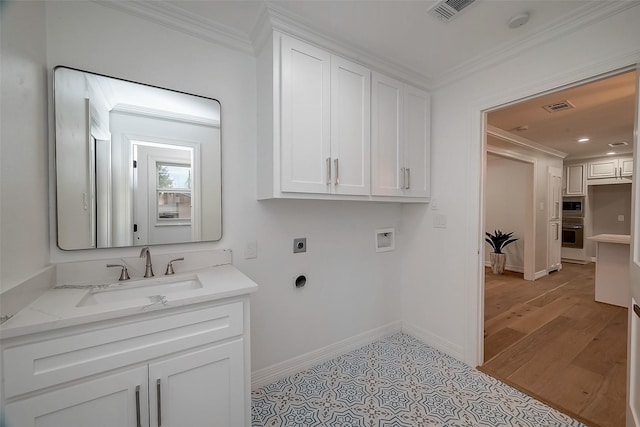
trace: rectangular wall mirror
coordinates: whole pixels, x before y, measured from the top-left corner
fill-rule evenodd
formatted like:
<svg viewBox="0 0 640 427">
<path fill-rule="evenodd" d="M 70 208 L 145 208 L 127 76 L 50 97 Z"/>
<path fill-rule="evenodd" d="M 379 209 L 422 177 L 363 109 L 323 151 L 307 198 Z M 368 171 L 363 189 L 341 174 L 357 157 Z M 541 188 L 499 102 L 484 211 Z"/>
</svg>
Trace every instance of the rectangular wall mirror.
<svg viewBox="0 0 640 427">
<path fill-rule="evenodd" d="M 219 240 L 222 235 L 221 202 L 221 167 L 220 104 L 217 100 L 57 66 L 54 71 L 55 134 L 57 225 L 57 245 L 64 250 L 137 246 Z"/>
</svg>

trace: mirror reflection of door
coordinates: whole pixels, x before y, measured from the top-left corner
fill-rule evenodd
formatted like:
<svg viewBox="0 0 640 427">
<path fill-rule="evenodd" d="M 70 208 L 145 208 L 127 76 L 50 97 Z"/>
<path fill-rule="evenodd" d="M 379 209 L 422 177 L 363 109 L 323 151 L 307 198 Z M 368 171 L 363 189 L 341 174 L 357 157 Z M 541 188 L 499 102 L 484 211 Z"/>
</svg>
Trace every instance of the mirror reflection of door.
<svg viewBox="0 0 640 427">
<path fill-rule="evenodd" d="M 192 166 L 194 155 L 194 148 L 185 146 L 165 145 L 135 141 L 132 145 L 134 158 L 133 215 L 134 219 L 133 236 L 134 245 L 160 244 L 178 241 L 199 240 L 199 217 L 193 203 L 192 193 L 197 184 Z"/>
</svg>

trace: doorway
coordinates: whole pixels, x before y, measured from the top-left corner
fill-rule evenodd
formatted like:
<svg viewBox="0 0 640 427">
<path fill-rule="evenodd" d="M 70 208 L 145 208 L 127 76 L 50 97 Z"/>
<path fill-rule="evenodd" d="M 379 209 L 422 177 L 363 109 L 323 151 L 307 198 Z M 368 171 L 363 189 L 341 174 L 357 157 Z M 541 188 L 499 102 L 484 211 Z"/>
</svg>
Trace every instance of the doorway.
<svg viewBox="0 0 640 427">
<path fill-rule="evenodd" d="M 555 101 L 549 102 L 540 102 L 539 109 L 531 122 L 509 122 L 504 116 L 496 121 L 491 121 L 487 120 L 487 128 L 498 127 L 503 131 L 520 137 L 527 135 L 526 139 L 538 144 L 537 140 L 544 140 L 543 132 L 550 132 L 555 129 L 555 136 L 558 140 L 562 140 L 565 135 L 569 130 L 576 131 L 578 123 L 574 122 L 571 126 L 555 127 L 557 124 L 552 121 L 546 128 L 538 132 L 535 125 L 530 125 L 530 123 L 537 124 L 536 120 L 543 120 L 545 115 L 560 114 L 566 113 L 571 111 L 575 112 L 583 107 L 582 99 L 572 102 L 573 98 L 566 99 L 567 94 L 575 93 L 576 90 L 587 84 L 582 83 L 574 85 L 567 89 L 562 89 L 525 100 L 524 102 L 528 102 L 538 100 L 544 100 L 555 99 Z M 633 124 L 636 113 L 635 94 L 635 84 L 636 76 L 634 71 L 630 72 L 619 72 L 611 75 L 605 78 L 596 79 L 587 83 L 592 83 L 600 87 L 612 97 L 626 97 L 631 106 L 628 109 L 624 114 L 619 114 L 613 113 L 616 119 L 626 117 L 628 122 L 629 136 L 618 138 L 614 136 L 610 130 L 605 129 L 599 130 L 594 128 L 593 133 L 592 141 L 604 139 L 603 134 L 608 134 L 609 142 L 614 146 L 609 146 L 608 151 L 601 153 L 601 157 L 612 156 L 618 157 L 623 156 L 632 156 L 633 142 Z M 560 272 L 556 277 L 551 276 L 547 283 L 548 288 L 542 289 L 543 293 L 539 295 L 533 295 L 527 300 L 525 299 L 522 303 L 521 309 L 526 311 L 525 304 L 539 304 L 536 308 L 545 308 L 540 313 L 548 319 L 555 320 L 554 327 L 561 326 L 566 319 L 562 319 L 563 315 L 558 303 L 550 308 L 546 308 L 547 304 L 555 291 L 563 287 L 567 290 L 574 292 L 574 297 L 584 291 L 586 286 L 594 286 L 585 284 L 592 278 L 588 270 L 583 271 L 581 265 L 572 265 L 570 270 L 573 274 L 572 277 L 560 276 Z M 577 141 L 584 137 L 581 135 L 576 135 L 572 141 L 565 141 L 567 145 L 558 145 L 539 143 L 542 146 L 554 151 L 558 154 L 562 155 L 575 162 L 582 162 L 585 166 L 588 165 L 590 159 L 597 157 L 599 153 L 588 150 L 595 147 L 587 143 Z M 622 385 L 622 391 L 625 391 L 624 387 L 626 370 L 626 357 L 624 363 L 625 370 L 611 364 L 620 364 L 620 361 L 613 361 L 605 359 L 607 351 L 601 351 L 599 355 L 597 350 L 589 353 L 588 358 L 603 370 L 609 366 L 616 369 L 617 381 L 618 385 Z M 566 388 L 566 393 L 577 391 L 584 394 L 585 390 L 581 383 L 589 374 L 581 370 L 581 366 L 571 368 L 573 373 L 563 380 L 570 386 Z M 616 77 L 621 77 L 633 82 L 633 92 L 629 94 L 621 92 L 615 87 Z M 624 344 L 626 347 L 626 322 L 619 319 L 626 319 L 626 314 L 615 313 L 615 310 L 609 310 L 611 316 L 609 320 L 614 319 L 611 324 L 617 323 L 624 331 Z M 493 109 L 486 110 L 485 119 L 495 111 L 523 108 L 520 102 Z M 517 333 L 522 332 L 512 328 L 505 328 L 502 338 L 507 342 L 508 340 L 517 341 L 514 337 Z M 526 317 L 527 313 L 516 308 L 511 311 L 505 310 L 505 318 L 511 316 L 516 318 L 521 317 Z M 621 147 L 618 143 L 626 140 L 628 142 L 627 146 L 629 150 L 625 152 L 615 152 L 609 155 L 609 151 L 613 152 L 615 147 Z M 481 282 L 483 285 L 483 295 L 487 293 L 488 289 L 495 285 L 484 279 L 484 275 L 482 275 Z M 615 102 L 615 100 L 600 99 L 593 102 L 602 104 L 612 110 L 612 104 L 608 101 Z M 585 168 L 584 185 L 584 197 L 588 198 L 587 183 L 587 175 L 588 169 Z M 485 181 L 482 195 L 485 205 L 488 197 Z M 577 303 L 576 307 L 570 308 L 572 313 L 580 308 L 585 309 L 582 303 Z M 546 400 L 544 395 L 526 390 L 542 400 Z M 577 148 L 586 150 L 582 157 L 574 152 Z M 486 306 L 481 308 L 483 316 L 489 309 L 495 309 Z M 549 112 L 545 107 L 552 109 L 556 108 L 560 109 L 559 113 Z M 579 276 L 585 274 L 581 284 L 574 279 Z M 575 344 L 575 340 L 572 341 L 568 334 L 564 339 L 568 342 Z M 585 251 L 584 258 L 585 263 L 591 261 Z M 573 411 L 567 411 L 572 415 L 577 415 L 579 419 L 582 415 Z M 586 342 L 583 347 L 594 349 L 593 345 L 589 347 L 590 343 Z M 534 345 L 529 350 L 533 352 L 537 351 L 538 347 Z M 543 207 L 539 204 L 535 204 L 536 210 Z M 537 321 L 529 320 L 529 327 Z M 540 354 L 535 357 L 543 359 L 545 355 Z M 546 365 L 539 365 L 540 369 L 546 369 Z M 591 109 L 598 107 L 594 104 L 588 107 Z M 595 123 L 597 119 L 593 118 L 589 123 Z M 554 282 L 555 278 L 560 278 L 558 283 Z M 602 329 L 609 328 L 608 323 Z M 601 111 L 595 116 L 604 114 Z M 566 370 L 562 374 L 566 374 L 570 371 Z M 587 356 L 581 356 L 583 361 Z M 617 328 L 618 335 L 621 328 Z M 488 215 L 485 209 L 484 216 Z M 574 92 L 566 92 L 572 89 Z M 584 304 L 586 304 L 591 301 L 585 301 Z M 610 326 L 615 329 L 616 325 Z M 520 287 L 525 286 L 520 283 Z M 485 144 L 488 146 L 488 140 Z M 578 144 L 587 144 L 581 146 Z M 591 325 L 597 327 L 599 325 Z M 481 358 L 485 362 L 485 358 Z M 543 375 L 545 373 L 537 373 Z M 613 393 L 613 389 L 609 390 Z M 624 401 L 624 397 L 620 400 Z M 492 324 L 491 327 L 496 326 Z"/>
</svg>

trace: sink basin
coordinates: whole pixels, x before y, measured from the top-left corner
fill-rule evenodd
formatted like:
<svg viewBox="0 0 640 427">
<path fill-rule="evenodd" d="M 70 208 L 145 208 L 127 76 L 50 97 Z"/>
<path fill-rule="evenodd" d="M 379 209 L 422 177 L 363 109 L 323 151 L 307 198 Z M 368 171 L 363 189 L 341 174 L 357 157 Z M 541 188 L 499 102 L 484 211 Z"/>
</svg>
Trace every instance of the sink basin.
<svg viewBox="0 0 640 427">
<path fill-rule="evenodd" d="M 78 307 L 125 301 L 133 299 L 148 298 L 150 302 L 158 302 L 158 296 L 164 296 L 172 293 L 188 291 L 202 288 L 201 282 L 196 278 L 192 278 L 176 281 L 148 282 L 144 281 L 134 284 L 123 284 L 117 287 L 96 290 L 86 295 L 77 305 Z"/>
</svg>

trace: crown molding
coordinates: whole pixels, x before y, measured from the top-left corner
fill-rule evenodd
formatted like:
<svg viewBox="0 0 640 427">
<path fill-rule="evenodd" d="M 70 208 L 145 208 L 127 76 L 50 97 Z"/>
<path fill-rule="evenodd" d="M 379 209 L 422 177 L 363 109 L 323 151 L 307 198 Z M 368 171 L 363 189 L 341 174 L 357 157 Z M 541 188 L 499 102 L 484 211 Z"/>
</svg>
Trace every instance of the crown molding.
<svg viewBox="0 0 640 427">
<path fill-rule="evenodd" d="M 565 16 L 556 20 L 543 29 L 523 39 L 518 39 L 500 45 L 493 50 L 455 66 L 438 76 L 432 78 L 432 89 L 444 87 L 498 63 L 504 62 L 542 44 L 549 42 L 557 38 L 598 22 L 629 9 L 640 5 L 640 1 L 636 0 L 629 1 L 618 1 L 591 3 L 586 4 L 572 14 L 569 19 Z"/>
<path fill-rule="evenodd" d="M 100 0 L 91 0 L 95 3 L 133 15 L 149 20 L 163 26 L 210 42 L 214 42 L 245 53 L 254 53 L 253 45 L 248 35 L 224 24 L 207 19 L 166 2 L 160 1 L 142 1 L 138 0 L 128 1 Z"/>
<path fill-rule="evenodd" d="M 385 59 L 367 50 L 355 47 L 347 41 L 335 38 L 317 28 L 313 22 L 305 19 L 272 3 L 267 2 L 266 6 L 251 35 L 256 52 L 260 51 L 274 29 L 286 34 L 348 58 L 376 71 L 391 75 L 399 79 L 428 91 L 432 83 L 428 77 L 414 70 Z"/>
<path fill-rule="evenodd" d="M 519 136 L 499 128 L 487 124 L 486 130 L 487 134 L 502 140 L 543 153 L 564 159 L 568 154 L 564 152 L 548 147 L 538 143 Z"/>
<path fill-rule="evenodd" d="M 137 105 L 125 104 L 116 104 L 111 111 L 125 114 L 156 118 L 157 119 L 176 121 L 183 123 L 208 126 L 219 128 L 220 126 L 220 120 L 205 117 L 201 117 L 169 111 L 156 109 Z"/>
</svg>

